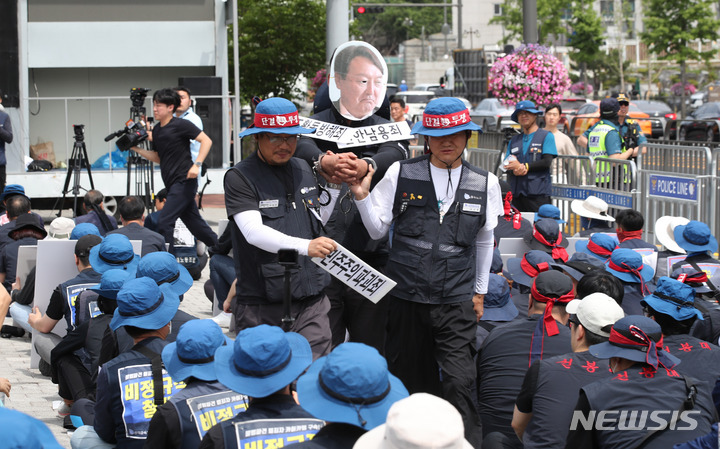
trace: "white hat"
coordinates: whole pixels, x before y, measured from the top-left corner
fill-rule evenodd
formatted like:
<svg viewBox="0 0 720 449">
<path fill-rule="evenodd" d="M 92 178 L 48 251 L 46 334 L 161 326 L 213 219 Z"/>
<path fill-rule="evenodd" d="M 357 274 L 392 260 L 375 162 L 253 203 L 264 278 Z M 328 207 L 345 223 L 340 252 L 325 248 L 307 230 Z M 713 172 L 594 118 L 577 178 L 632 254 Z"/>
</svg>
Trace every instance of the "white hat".
<svg viewBox="0 0 720 449">
<path fill-rule="evenodd" d="M 584 298 L 570 301 L 566 306 L 566 313 L 577 315 L 578 321 L 589 331 L 600 336 L 609 337 L 611 327 L 615 322 L 624 317 L 624 311 L 614 299 L 603 293 L 592 293 Z"/>
<path fill-rule="evenodd" d="M 655 222 L 655 235 L 658 240 L 666 249 L 677 253 L 686 254 L 686 251 L 677 244 L 674 237 L 674 229 L 678 226 L 683 226 L 688 224 L 690 220 L 684 217 L 666 216 L 662 216 Z"/>
<path fill-rule="evenodd" d="M 361 436 L 353 447 L 355 449 L 427 449 L 433 448 L 454 449 L 472 449 L 472 445 L 464 439 L 464 427 L 461 415 L 450 403 L 445 400 L 426 393 L 416 393 L 393 404 L 389 410 L 386 423 L 371 430 Z"/>
<path fill-rule="evenodd" d="M 571 210 L 576 214 L 582 217 L 614 222 L 614 218 L 607 214 L 608 208 L 608 204 L 604 201 L 596 196 L 590 195 L 584 200 L 573 200 L 571 203 Z"/>
<path fill-rule="evenodd" d="M 50 223 L 47 239 L 68 240 L 72 231 L 75 226 L 75 222 L 71 219 L 66 217 L 57 217 Z"/>
</svg>

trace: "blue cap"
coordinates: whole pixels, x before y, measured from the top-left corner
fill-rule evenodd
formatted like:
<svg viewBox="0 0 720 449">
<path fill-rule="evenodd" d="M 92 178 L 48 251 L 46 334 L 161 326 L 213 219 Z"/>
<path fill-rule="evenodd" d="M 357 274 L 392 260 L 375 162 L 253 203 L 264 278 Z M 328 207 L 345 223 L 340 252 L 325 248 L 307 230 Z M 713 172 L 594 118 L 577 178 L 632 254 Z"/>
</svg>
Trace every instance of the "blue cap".
<svg viewBox="0 0 720 449">
<path fill-rule="evenodd" d="M 242 330 L 238 335 L 233 345 L 219 347 L 215 354 L 215 367 L 218 381 L 234 391 L 255 398 L 266 397 L 282 389 L 298 378 L 312 362 L 312 354 L 310 345 L 303 335 L 291 332 L 285 333 L 280 327 L 263 325 Z"/>
<path fill-rule="evenodd" d="M 409 393 L 400 380 L 389 372 L 386 360 L 373 348 L 361 343 L 348 342 L 338 345 L 328 356 L 319 358 L 298 381 L 297 386 L 298 399 L 304 409 L 317 418 L 327 421 L 346 423 L 369 430 L 385 423 L 387 414 L 392 404 L 401 399 L 408 397 Z"/>
<path fill-rule="evenodd" d="M 553 219 L 561 225 L 567 222 L 561 218 L 561 214 L 559 208 L 551 204 L 542 204 L 539 208 L 534 217 L 534 222 L 544 218 L 549 218 Z"/>
<path fill-rule="evenodd" d="M 605 263 L 620 242 L 614 237 L 605 233 L 595 233 L 590 236 L 588 240 L 580 240 L 576 241 L 575 246 L 576 253 L 579 252 L 589 255 Z M 588 248 L 591 241 L 593 243 L 592 247 L 597 246 L 601 248 L 597 251 L 603 252 L 608 251 L 607 255 L 600 254 Z"/>
<path fill-rule="evenodd" d="M 535 276 L 541 272 L 553 269 L 555 262 L 549 253 L 538 250 L 531 250 L 524 254 L 522 258 L 512 258 L 507 261 L 507 270 L 513 281 L 518 283 L 527 287 L 531 287 Z M 523 260 L 525 260 L 525 264 L 526 270 L 523 266 Z M 536 273 L 525 272 L 527 271 L 535 271 Z"/>
<path fill-rule="evenodd" d="M 80 223 L 75 226 L 72 231 L 70 235 L 70 240 L 77 240 L 86 235 L 94 235 L 102 237 L 96 225 L 89 223 Z"/>
<path fill-rule="evenodd" d="M 676 226 L 673 232 L 676 243 L 683 249 L 689 253 L 694 252 L 700 252 L 709 251 L 714 253 L 718 251 L 718 244 L 717 240 L 712 234 L 707 224 L 694 220 L 685 225 Z"/>
<path fill-rule="evenodd" d="M 127 280 L 132 279 L 132 274 L 125 270 L 113 269 L 114 270 L 109 270 L 102 274 L 99 285 L 98 284 L 88 289 L 103 297 L 111 299 L 117 299 L 117 294 Z"/>
<path fill-rule="evenodd" d="M 512 321 L 519 313 L 516 307 L 510 298 L 510 290 L 507 280 L 501 276 L 490 273 L 488 280 L 488 288 L 484 298 L 484 312 L 481 320 L 486 321 Z"/>
<path fill-rule="evenodd" d="M 539 233 L 547 242 L 554 242 L 561 238 L 560 246 L 566 248 L 569 244 L 567 239 L 563 236 L 558 224 L 555 220 L 547 218 L 542 218 L 534 222 L 532 229 L 529 229 L 523 237 L 525 242 L 529 248 L 544 251 L 551 251 L 553 247 L 540 242 L 535 236 L 535 232 Z"/>
<path fill-rule="evenodd" d="M 45 423 L 35 418 L 18 411 L 10 409 L 4 407 L 0 407 L 0 434 L 2 434 L 2 447 L 5 449 L 26 449 L 30 448 L 53 449 L 63 449 Z"/>
<path fill-rule="evenodd" d="M 139 261 L 139 256 L 135 254 L 130 240 L 124 234 L 108 234 L 99 245 L 95 246 L 91 249 L 89 258 L 91 266 L 96 272 L 101 273 L 113 269 L 121 269 L 126 270 L 134 274 L 136 272 Z"/>
<path fill-rule="evenodd" d="M 680 363 L 679 359 L 666 352 L 657 344 L 662 338 L 662 331 L 659 325 L 653 320 L 644 316 L 629 315 L 619 320 L 613 325 L 608 342 L 597 344 L 589 347 L 589 352 L 596 357 L 606 359 L 617 357 L 633 361 L 651 364 L 657 368 L 658 362 L 662 363 L 667 368 L 671 368 Z M 634 344 L 626 343 L 615 337 L 616 334 L 627 340 L 632 340 Z"/>
<path fill-rule="evenodd" d="M 111 330 L 116 330 L 120 327 L 127 325 L 149 330 L 155 330 L 160 329 L 169 323 L 175 315 L 179 306 L 179 297 L 166 287 L 159 287 L 154 280 L 146 277 L 127 280 L 117 295 L 117 306 L 110 324 Z"/>
<path fill-rule="evenodd" d="M 4 189 L 0 195 L 0 201 L 4 201 L 8 197 L 15 195 L 23 195 L 29 199 L 25 193 L 24 186 L 17 184 L 7 184 Z"/>
<path fill-rule="evenodd" d="M 428 136 L 444 136 L 453 134 L 467 130 L 482 132 L 482 128 L 478 125 L 472 122 L 468 109 L 462 101 L 457 98 L 451 97 L 442 97 L 431 100 L 427 105 L 423 112 L 423 117 L 422 121 L 415 124 L 412 130 L 412 134 L 418 134 Z"/>
<path fill-rule="evenodd" d="M 620 104 L 616 98 L 606 98 L 601 101 L 599 106 L 600 112 L 601 117 L 607 118 L 611 118 L 616 117 L 618 113 L 620 108 Z"/>
<path fill-rule="evenodd" d="M 273 97 L 260 102 L 255 109 L 254 120 L 252 125 L 238 135 L 240 138 L 250 135 L 260 133 L 285 134 L 305 134 L 312 133 L 316 130 L 306 128 L 299 126 L 299 116 L 296 106 L 290 101 L 286 99 L 278 97 Z"/>
<path fill-rule="evenodd" d="M 217 380 L 214 364 L 215 353 L 218 348 L 225 345 L 231 345 L 232 341 L 224 335 L 222 330 L 217 323 L 210 319 L 196 319 L 185 322 L 180 328 L 175 341 L 170 343 L 163 348 L 162 359 L 169 374 L 175 380 L 183 380 L 193 377 L 200 380 L 209 381 Z"/>
<path fill-rule="evenodd" d="M 188 270 L 182 264 L 178 263 L 176 258 L 170 253 L 162 251 L 158 251 L 147 254 L 140 259 L 137 268 L 136 277 L 148 277 L 156 281 L 160 285 L 167 285 L 176 295 L 180 296 L 187 292 L 193 284 L 193 280 Z"/>
<path fill-rule="evenodd" d="M 638 253 L 631 249 L 625 248 L 619 248 L 614 250 L 607 262 L 605 264 L 605 270 L 609 272 L 622 281 L 632 283 L 639 283 L 642 281 L 632 272 L 618 270 L 613 267 L 619 267 L 625 270 L 638 270 L 643 282 L 649 282 L 654 276 L 654 271 L 652 267 L 643 264 L 642 256 Z"/>
<path fill-rule="evenodd" d="M 694 317 L 703 320 L 702 314 L 694 305 L 695 289 L 679 281 L 663 275 L 658 281 L 656 289 L 651 295 L 645 296 L 641 303 L 649 306 L 657 312 L 673 317 L 676 321 L 683 321 Z"/>
<path fill-rule="evenodd" d="M 543 114 L 542 110 L 536 108 L 535 103 L 529 100 L 524 100 L 517 103 L 514 111 L 511 116 L 511 120 L 512 120 L 518 123 L 518 115 L 520 111 L 526 111 L 537 115 L 541 115 Z"/>
</svg>

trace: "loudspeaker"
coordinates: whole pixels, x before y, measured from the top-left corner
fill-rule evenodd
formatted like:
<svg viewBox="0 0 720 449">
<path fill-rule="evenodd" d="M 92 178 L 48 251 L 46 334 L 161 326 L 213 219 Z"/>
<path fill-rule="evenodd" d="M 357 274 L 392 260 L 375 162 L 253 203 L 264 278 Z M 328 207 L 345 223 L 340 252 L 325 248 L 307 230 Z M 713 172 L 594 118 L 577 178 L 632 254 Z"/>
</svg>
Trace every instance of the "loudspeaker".
<svg viewBox="0 0 720 449">
<path fill-rule="evenodd" d="M 11 107 L 15 108 L 19 107 L 19 65 L 18 54 L 19 50 L 18 31 L 18 13 L 16 0 L 5 0 L 0 3 L 0 89 L 3 95 L 2 101 L 3 107 Z"/>
<path fill-rule="evenodd" d="M 204 132 L 213 140 L 213 146 L 205 162 L 210 168 L 221 168 L 223 163 L 223 156 L 222 151 L 224 138 L 222 130 L 222 99 L 218 98 L 208 99 L 196 99 L 195 96 L 200 95 L 222 95 L 222 79 L 219 77 L 180 77 L 178 80 L 178 86 L 186 87 L 190 92 L 194 103 L 194 111 L 203 120 Z"/>
</svg>

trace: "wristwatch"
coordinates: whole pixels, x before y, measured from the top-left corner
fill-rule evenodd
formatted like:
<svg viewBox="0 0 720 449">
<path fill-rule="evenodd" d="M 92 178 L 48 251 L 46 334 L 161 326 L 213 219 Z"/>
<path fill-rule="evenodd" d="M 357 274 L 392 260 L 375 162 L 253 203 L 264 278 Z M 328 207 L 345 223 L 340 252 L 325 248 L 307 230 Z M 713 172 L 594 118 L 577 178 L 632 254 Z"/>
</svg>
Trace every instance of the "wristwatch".
<svg viewBox="0 0 720 449">
<path fill-rule="evenodd" d="M 198 167 L 202 167 L 202 162 L 197 161 L 193 164 Z"/>
</svg>

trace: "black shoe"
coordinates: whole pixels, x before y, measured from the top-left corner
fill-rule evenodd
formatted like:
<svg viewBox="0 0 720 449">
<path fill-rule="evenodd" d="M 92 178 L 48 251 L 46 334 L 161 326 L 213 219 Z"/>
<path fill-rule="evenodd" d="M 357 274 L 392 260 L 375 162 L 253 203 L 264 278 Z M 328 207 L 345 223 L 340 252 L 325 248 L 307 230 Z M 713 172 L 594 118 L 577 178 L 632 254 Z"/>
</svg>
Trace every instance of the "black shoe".
<svg viewBox="0 0 720 449">
<path fill-rule="evenodd" d="M 51 377 L 52 373 L 51 365 L 47 362 L 41 358 L 39 362 L 39 364 L 38 368 L 40 372 L 43 376 L 50 377 Z"/>
<path fill-rule="evenodd" d="M 0 331 L 0 337 L 4 338 L 19 337 L 24 336 L 25 332 L 24 328 L 7 325 L 3 325 Z"/>
</svg>

